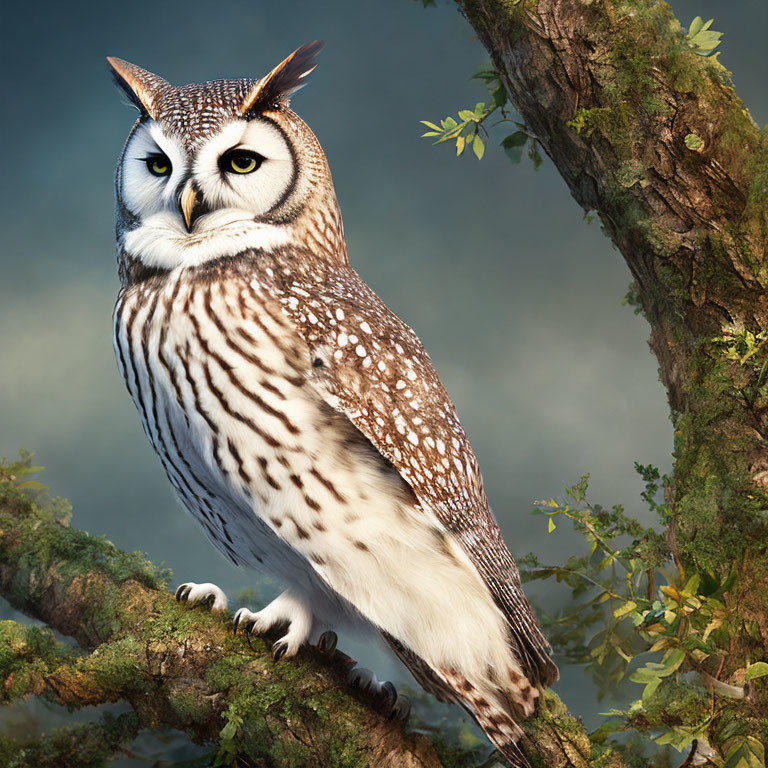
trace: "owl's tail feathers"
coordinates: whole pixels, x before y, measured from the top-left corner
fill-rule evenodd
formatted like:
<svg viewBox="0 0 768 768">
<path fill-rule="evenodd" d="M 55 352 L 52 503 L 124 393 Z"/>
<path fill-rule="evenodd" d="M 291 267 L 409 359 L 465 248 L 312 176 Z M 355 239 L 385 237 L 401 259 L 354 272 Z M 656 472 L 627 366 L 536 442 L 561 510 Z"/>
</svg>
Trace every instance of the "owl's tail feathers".
<svg viewBox="0 0 768 768">
<path fill-rule="evenodd" d="M 523 719 L 533 714 L 539 693 L 519 671 L 514 669 L 509 669 L 509 682 L 502 687 L 497 684 L 477 687 L 455 670 L 442 669 L 437 673 L 458 695 L 459 701 L 476 720 L 493 744 L 513 768 L 531 768 L 530 763 L 518 743 L 524 734 L 516 719 Z"/>
<path fill-rule="evenodd" d="M 416 654 L 383 630 L 381 635 L 409 669 L 422 687 L 441 701 L 460 704 L 475 718 L 497 750 L 501 753 L 512 768 L 531 768 L 530 764 L 518 743 L 524 733 L 514 718 L 523 719 L 533 713 L 539 692 L 517 668 L 509 668 L 505 683 L 487 681 L 481 688 L 475 686 L 460 673 L 452 669 L 434 669 Z"/>
<path fill-rule="evenodd" d="M 513 738 L 496 731 L 492 725 L 484 723 L 481 717 L 477 717 L 479 723 L 494 746 L 512 768 L 531 768 L 531 765 L 526 756 L 518 744 L 519 738 Z"/>
</svg>

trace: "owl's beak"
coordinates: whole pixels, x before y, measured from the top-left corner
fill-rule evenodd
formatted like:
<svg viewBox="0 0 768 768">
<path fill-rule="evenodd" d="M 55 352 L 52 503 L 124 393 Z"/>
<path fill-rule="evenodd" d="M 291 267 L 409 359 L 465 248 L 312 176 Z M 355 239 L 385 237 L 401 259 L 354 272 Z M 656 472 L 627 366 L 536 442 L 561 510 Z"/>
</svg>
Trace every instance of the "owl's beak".
<svg viewBox="0 0 768 768">
<path fill-rule="evenodd" d="M 198 210 L 195 214 L 195 208 L 198 203 L 198 191 L 191 180 L 188 180 L 184 188 L 180 200 L 180 208 L 185 222 L 186 230 L 190 233 L 195 220 L 203 211 L 199 210 L 200 206 L 198 206 Z"/>
</svg>

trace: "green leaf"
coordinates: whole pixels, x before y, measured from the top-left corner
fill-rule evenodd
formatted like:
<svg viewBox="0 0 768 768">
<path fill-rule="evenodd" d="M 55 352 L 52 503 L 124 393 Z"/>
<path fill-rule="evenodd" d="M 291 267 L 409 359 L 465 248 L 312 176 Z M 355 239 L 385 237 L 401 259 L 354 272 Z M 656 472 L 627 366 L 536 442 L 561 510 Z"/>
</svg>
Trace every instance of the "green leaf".
<svg viewBox="0 0 768 768">
<path fill-rule="evenodd" d="M 524 145 L 528 139 L 528 135 L 525 131 L 519 130 L 505 138 L 501 143 L 505 150 L 506 149 Z"/>
<path fill-rule="evenodd" d="M 483 69 L 478 71 L 473 75 L 471 79 L 480 79 L 486 81 L 493 80 L 497 79 L 498 75 L 496 71 L 492 69 Z"/>
<path fill-rule="evenodd" d="M 686 147 L 692 150 L 696 150 L 703 146 L 704 142 L 696 133 L 690 133 L 685 136 L 684 142 L 685 140 Z"/>
<path fill-rule="evenodd" d="M 465 139 L 462 135 L 456 138 L 456 155 L 459 156 L 462 154 L 465 148 Z"/>
<path fill-rule="evenodd" d="M 622 730 L 626 723 L 626 718 L 622 715 L 615 715 L 610 717 L 600 725 L 600 727 L 588 734 L 591 742 L 598 744 L 604 743 L 609 735 Z"/>
<path fill-rule="evenodd" d="M 746 736 L 748 737 L 735 740 L 729 744 L 729 748 L 725 756 L 726 758 L 724 768 L 765 768 L 765 748 L 758 740 L 750 736 Z"/>
<path fill-rule="evenodd" d="M 693 740 L 692 734 L 686 730 L 681 728 L 673 728 L 664 733 L 655 740 L 658 745 L 669 745 L 680 751 L 689 745 Z"/>
<path fill-rule="evenodd" d="M 703 56 L 710 56 L 720 44 L 723 33 L 712 30 L 710 28 L 714 20 L 711 19 L 704 23 L 701 17 L 697 16 L 692 22 L 686 37 L 691 45 L 697 53 Z"/>
<path fill-rule="evenodd" d="M 476 116 L 474 112 L 470 110 L 465 109 L 458 112 L 459 117 L 465 122 L 474 121 L 476 120 Z"/>
<path fill-rule="evenodd" d="M 422 134 L 421 137 L 432 137 L 441 135 L 441 132 L 435 131 L 430 131 Z"/>
<path fill-rule="evenodd" d="M 662 665 L 654 662 L 650 662 L 645 666 L 634 671 L 629 677 L 630 681 L 640 683 L 648 683 L 662 676 L 663 669 Z"/>
<path fill-rule="evenodd" d="M 649 681 L 644 688 L 641 698 L 643 705 L 647 707 L 650 703 L 654 694 L 662 682 L 662 678 L 657 677 Z"/>
<path fill-rule="evenodd" d="M 438 132 L 442 132 L 441 128 L 439 127 L 435 124 L 429 121 L 423 120 L 419 122 L 431 129 Z"/>
<path fill-rule="evenodd" d="M 476 135 L 473 142 L 473 150 L 475 154 L 479 160 L 483 157 L 485 149 L 484 143 L 483 142 L 479 135 Z"/>
<path fill-rule="evenodd" d="M 534 170 L 539 170 L 542 164 L 543 160 L 538 148 L 536 140 L 532 140 L 529 146 L 528 155 L 531 160 L 533 164 Z"/>
<path fill-rule="evenodd" d="M 704 23 L 701 16 L 696 16 L 693 20 L 690 25 L 687 35 L 689 39 L 693 38 L 701 29 Z"/>
<path fill-rule="evenodd" d="M 548 520 L 548 533 L 552 533 L 556 528 L 557 527 L 553 519 L 550 517 Z"/>
<path fill-rule="evenodd" d="M 637 608 L 637 604 L 633 601 L 627 601 L 613 612 L 613 616 L 616 618 L 620 618 L 631 612 Z"/>
<path fill-rule="evenodd" d="M 686 583 L 683 590 L 693 595 L 697 594 L 701 578 L 699 574 L 694 574 Z M 687 142 L 687 136 L 686 138 L 686 144 Z"/>
<path fill-rule="evenodd" d="M 522 148 L 528 139 L 528 135 L 523 131 L 517 131 L 502 140 L 501 145 L 505 153 L 510 160 L 515 163 L 519 163 L 522 157 Z"/>
<path fill-rule="evenodd" d="M 21 489 L 30 490 L 48 490 L 48 486 L 38 481 L 34 480 L 29 480 L 18 484 L 17 488 Z"/>
<path fill-rule="evenodd" d="M 664 668 L 659 674 L 663 677 L 669 676 L 680 667 L 685 658 L 685 650 L 677 648 L 679 649 L 672 649 L 666 653 L 661 662 Z"/>
<path fill-rule="evenodd" d="M 768 663 L 764 662 L 757 662 L 748 666 L 746 671 L 745 680 L 753 680 L 768 675 Z"/>
</svg>

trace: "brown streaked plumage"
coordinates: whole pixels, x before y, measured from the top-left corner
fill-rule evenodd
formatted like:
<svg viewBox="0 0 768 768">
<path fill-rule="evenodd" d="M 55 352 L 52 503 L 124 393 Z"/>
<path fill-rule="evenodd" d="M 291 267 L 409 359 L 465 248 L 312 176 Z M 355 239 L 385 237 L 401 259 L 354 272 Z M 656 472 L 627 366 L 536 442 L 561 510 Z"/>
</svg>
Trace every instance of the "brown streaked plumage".
<svg viewBox="0 0 768 768">
<path fill-rule="evenodd" d="M 119 83 L 142 113 L 127 142 L 117 175 L 118 257 L 122 286 L 114 312 L 117 362 L 150 440 L 183 504 L 198 518 L 214 545 L 235 563 L 264 570 L 286 583 L 287 590 L 261 612 L 238 611 L 235 624 L 252 624 L 257 632 L 288 621 L 288 633 L 275 645 L 278 655 L 295 653 L 302 643 L 339 623 L 378 630 L 427 691 L 468 708 L 512 765 L 528 765 L 516 742 L 521 733 L 517 722 L 532 713 L 540 689 L 557 679 L 557 668 L 521 587 L 518 572 L 490 510 L 477 461 L 451 401 L 418 337 L 370 290 L 348 263 L 341 219 L 325 155 L 311 131 L 290 108 L 287 100 L 313 68 L 320 42 L 297 50 L 261 80 L 228 80 L 177 87 L 125 61 L 109 59 Z M 220 606 L 224 597 L 211 584 L 188 584 L 178 594 L 193 601 L 213 594 Z"/>
</svg>

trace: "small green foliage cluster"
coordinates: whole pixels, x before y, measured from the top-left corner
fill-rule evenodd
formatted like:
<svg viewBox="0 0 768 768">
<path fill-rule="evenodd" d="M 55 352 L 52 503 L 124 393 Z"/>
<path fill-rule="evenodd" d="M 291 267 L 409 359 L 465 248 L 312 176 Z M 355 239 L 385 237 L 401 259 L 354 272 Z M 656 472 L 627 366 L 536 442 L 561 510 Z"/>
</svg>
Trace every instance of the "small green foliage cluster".
<svg viewBox="0 0 768 768">
<path fill-rule="evenodd" d="M 629 284 L 627 292 L 621 302 L 623 306 L 631 306 L 635 315 L 641 315 L 645 318 L 645 313 L 641 299 L 639 287 L 636 281 L 633 281 Z"/>
<path fill-rule="evenodd" d="M 459 121 L 449 116 L 443 119 L 440 126 L 428 121 L 420 121 L 430 130 L 423 134 L 423 137 L 437 137 L 435 144 L 455 139 L 457 157 L 461 155 L 467 147 L 471 147 L 478 159 L 482 158 L 485 148 L 484 142 L 480 133 L 485 130 L 483 123 L 489 115 L 493 113 L 493 109 L 486 109 L 485 103 L 479 101 L 473 110 L 465 109 L 458 112 Z"/>
<path fill-rule="evenodd" d="M 768 337 L 768 333 L 763 329 L 755 333 L 741 326 L 727 326 L 723 331 L 723 335 L 712 340 L 721 344 L 728 359 L 738 361 L 741 365 L 745 365 L 753 358 L 757 359 L 757 355 L 762 351 Z M 761 367 L 761 375 L 764 374 L 765 362 Z"/>
<path fill-rule="evenodd" d="M 752 408 L 768 406 L 768 332 L 765 328 L 754 332 L 743 325 L 727 325 L 722 328 L 722 335 L 712 338 L 713 342 L 722 352 L 726 359 L 738 364 L 746 375 L 737 392 Z"/>
<path fill-rule="evenodd" d="M 682 750 L 696 742 L 717 745 L 723 758 L 712 757 L 712 763 L 723 768 L 765 768 L 764 754 L 756 748 L 755 730 L 745 726 L 742 700 L 744 683 L 768 676 L 768 663 L 762 660 L 751 664 L 730 659 L 729 638 L 738 620 L 725 596 L 734 586 L 734 576 L 703 572 L 681 562 L 672 539 L 628 516 L 623 506 L 604 507 L 587 501 L 588 475 L 566 490 L 564 502 L 551 498 L 537 503 L 531 514 L 546 516 L 548 533 L 554 533 L 561 519 L 568 519 L 586 541 L 587 552 L 571 556 L 564 565 L 542 565 L 533 554 L 520 561 L 524 580 L 554 579 L 570 588 L 572 606 L 560 615 L 543 619 L 551 642 L 565 660 L 584 666 L 597 684 L 600 698 L 625 679 L 643 685 L 642 695 L 625 710 L 612 710 L 608 719 L 591 736 L 593 743 L 602 746 L 614 732 L 633 730 L 653 738 L 656 744 Z M 671 479 L 653 466 L 635 465 L 644 483 L 643 500 L 666 530 L 674 529 L 674 510 L 671 501 Z M 718 679 L 726 662 L 730 669 L 728 684 Z M 735 731 L 733 722 L 742 723 Z"/>
<path fill-rule="evenodd" d="M 213 766 L 232 765 L 237 758 L 239 750 L 238 745 L 239 740 L 238 737 L 244 721 L 242 716 L 238 713 L 232 704 L 222 715 L 226 725 L 221 729 L 219 736 L 219 748 Z"/>
<path fill-rule="evenodd" d="M 703 56 L 712 56 L 715 50 L 720 44 L 723 33 L 715 31 L 710 29 L 714 19 L 704 22 L 701 16 L 696 16 L 690 24 L 686 37 L 690 46 L 699 54 Z"/>
<path fill-rule="evenodd" d="M 590 138 L 595 131 L 608 125 L 608 118 L 610 117 L 612 110 L 606 107 L 600 107 L 591 109 L 579 108 L 574 118 L 565 123 L 579 134 L 584 134 L 585 138 Z"/>
<path fill-rule="evenodd" d="M 520 161 L 524 148 L 528 146 L 528 155 L 537 170 L 541 166 L 542 160 L 537 141 L 519 121 L 513 119 L 505 89 L 497 72 L 490 69 L 485 69 L 476 73 L 472 78 L 484 81 L 489 95 L 489 102 L 478 102 L 474 109 L 459 110 L 457 119 L 451 116 L 444 117 L 439 124 L 422 119 L 421 123 L 429 129 L 421 136 L 435 139 L 434 144 L 450 141 L 455 143 L 457 157 L 463 154 L 466 149 L 471 148 L 477 158 L 481 160 L 485 152 L 485 144 L 489 137 L 488 122 L 490 117 L 496 114 L 500 118 L 492 127 L 507 123 L 515 126 L 516 130 L 505 137 L 500 144 L 508 158 L 515 163 Z"/>
</svg>

